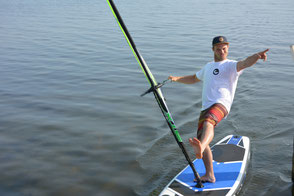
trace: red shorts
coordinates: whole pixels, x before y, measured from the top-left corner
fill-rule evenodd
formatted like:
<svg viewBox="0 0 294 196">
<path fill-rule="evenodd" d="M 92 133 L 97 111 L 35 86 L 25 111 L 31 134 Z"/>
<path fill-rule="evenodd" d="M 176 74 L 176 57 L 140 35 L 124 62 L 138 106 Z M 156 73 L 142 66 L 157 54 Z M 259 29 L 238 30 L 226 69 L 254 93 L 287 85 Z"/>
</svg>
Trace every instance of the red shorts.
<svg viewBox="0 0 294 196">
<path fill-rule="evenodd" d="M 222 104 L 216 103 L 207 109 L 202 111 L 201 111 L 198 123 L 197 138 L 200 139 L 202 134 L 203 129 L 203 125 L 205 121 L 206 121 L 210 123 L 215 127 L 228 113 L 226 109 Z"/>
</svg>

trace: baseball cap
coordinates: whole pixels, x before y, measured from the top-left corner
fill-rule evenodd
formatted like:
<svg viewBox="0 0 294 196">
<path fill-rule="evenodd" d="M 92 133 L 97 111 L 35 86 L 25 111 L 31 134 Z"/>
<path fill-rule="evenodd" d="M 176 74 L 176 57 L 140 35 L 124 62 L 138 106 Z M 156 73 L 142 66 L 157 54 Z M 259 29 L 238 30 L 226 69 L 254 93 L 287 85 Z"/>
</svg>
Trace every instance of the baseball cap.
<svg viewBox="0 0 294 196">
<path fill-rule="evenodd" d="M 214 38 L 212 42 L 212 46 L 219 44 L 229 44 L 229 42 L 228 42 L 226 37 L 222 36 L 218 36 Z"/>
</svg>

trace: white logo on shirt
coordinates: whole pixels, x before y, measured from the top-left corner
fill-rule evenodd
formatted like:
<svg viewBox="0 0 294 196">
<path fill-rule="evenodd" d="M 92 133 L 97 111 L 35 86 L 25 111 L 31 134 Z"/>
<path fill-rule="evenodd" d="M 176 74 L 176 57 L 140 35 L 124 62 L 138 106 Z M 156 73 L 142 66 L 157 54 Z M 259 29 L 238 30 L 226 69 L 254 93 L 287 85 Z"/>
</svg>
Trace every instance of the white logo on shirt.
<svg viewBox="0 0 294 196">
<path fill-rule="evenodd" d="M 218 75 L 219 73 L 219 69 L 214 69 L 213 73 L 214 75 Z"/>
</svg>

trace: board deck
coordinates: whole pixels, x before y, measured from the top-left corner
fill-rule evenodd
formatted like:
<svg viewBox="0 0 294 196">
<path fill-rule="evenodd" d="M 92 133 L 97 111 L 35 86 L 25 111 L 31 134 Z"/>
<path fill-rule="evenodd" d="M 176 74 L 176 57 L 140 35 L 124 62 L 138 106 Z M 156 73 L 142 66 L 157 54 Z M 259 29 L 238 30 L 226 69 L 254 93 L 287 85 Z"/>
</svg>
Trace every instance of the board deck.
<svg viewBox="0 0 294 196">
<path fill-rule="evenodd" d="M 194 182 L 194 176 L 190 166 L 188 166 L 177 175 L 165 188 L 161 193 L 160 196 L 176 196 L 203 195 L 215 196 L 228 195 L 233 195 L 237 194 L 240 190 L 244 181 L 250 157 L 250 141 L 248 137 L 244 136 L 229 135 L 224 138 L 218 142 L 211 148 L 213 155 L 213 164 L 216 181 L 215 183 L 203 183 L 204 187 L 202 188 L 195 188 L 196 182 Z M 194 165 L 200 176 L 205 175 L 205 168 L 202 159 L 197 159 L 193 161 Z"/>
</svg>

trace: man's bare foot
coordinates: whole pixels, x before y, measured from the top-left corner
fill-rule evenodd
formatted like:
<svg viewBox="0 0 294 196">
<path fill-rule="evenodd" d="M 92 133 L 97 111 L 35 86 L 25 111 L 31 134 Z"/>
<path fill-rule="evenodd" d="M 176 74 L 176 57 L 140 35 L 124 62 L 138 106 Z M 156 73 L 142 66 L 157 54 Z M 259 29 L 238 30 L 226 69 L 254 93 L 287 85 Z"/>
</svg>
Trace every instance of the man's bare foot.
<svg viewBox="0 0 294 196">
<path fill-rule="evenodd" d="M 215 175 L 211 176 L 206 174 L 200 178 L 202 182 L 206 182 L 215 183 L 216 180 L 214 176 Z"/>
<path fill-rule="evenodd" d="M 200 178 L 200 179 L 202 183 L 208 182 L 213 183 L 215 183 L 216 180 L 214 176 L 213 177 L 209 177 L 205 175 Z M 197 182 L 197 179 L 194 179 L 194 182 Z"/>
<path fill-rule="evenodd" d="M 194 137 L 193 140 L 191 137 L 189 140 L 190 144 L 193 148 L 197 159 L 202 159 L 203 155 L 202 154 L 202 150 L 201 143 L 198 139 Z"/>
</svg>

